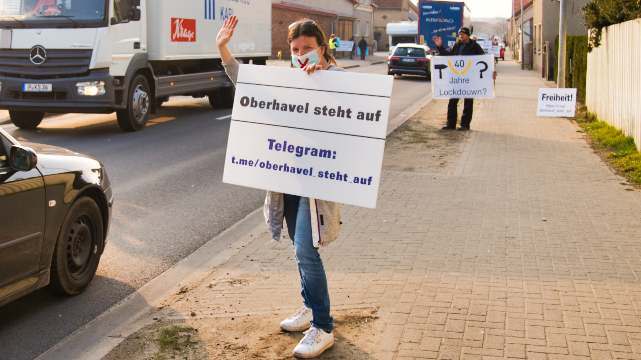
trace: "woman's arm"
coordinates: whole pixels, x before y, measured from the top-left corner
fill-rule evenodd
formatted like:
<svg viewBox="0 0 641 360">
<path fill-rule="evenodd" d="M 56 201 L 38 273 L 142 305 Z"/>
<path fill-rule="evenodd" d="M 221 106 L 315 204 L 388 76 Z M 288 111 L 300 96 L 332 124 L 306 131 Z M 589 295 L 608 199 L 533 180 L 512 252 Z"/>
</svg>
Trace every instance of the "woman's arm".
<svg viewBox="0 0 641 360">
<path fill-rule="evenodd" d="M 228 44 L 231 40 L 239 20 L 236 16 L 232 16 L 224 22 L 224 23 L 218 34 L 216 39 L 219 52 L 223 65 L 228 76 L 235 85 L 237 80 L 239 69 L 239 65 L 238 63 L 229 49 Z"/>
<path fill-rule="evenodd" d="M 233 16 L 225 20 L 223 25 L 218 34 L 216 39 L 219 53 L 224 64 L 228 64 L 235 61 L 234 57 L 228 47 L 228 44 L 231 40 L 234 34 L 236 27 L 238 23 L 238 18 L 235 16 Z"/>
</svg>

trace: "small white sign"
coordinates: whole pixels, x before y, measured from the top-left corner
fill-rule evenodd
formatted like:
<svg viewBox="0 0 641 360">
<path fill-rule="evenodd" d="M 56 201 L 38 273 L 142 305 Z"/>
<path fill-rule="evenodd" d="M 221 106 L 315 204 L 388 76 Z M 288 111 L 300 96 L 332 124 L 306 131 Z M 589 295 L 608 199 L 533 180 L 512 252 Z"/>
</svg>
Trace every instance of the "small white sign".
<svg viewBox="0 0 641 360">
<path fill-rule="evenodd" d="M 537 116 L 542 117 L 574 117 L 576 112 L 577 88 L 540 88 L 538 95 L 538 103 Z"/>
<path fill-rule="evenodd" d="M 500 57 L 500 46 L 498 45 L 493 45 L 492 48 L 492 53 L 496 59 Z"/>
<path fill-rule="evenodd" d="M 493 45 L 491 40 L 479 40 L 476 42 L 480 45 L 483 50 L 485 54 L 492 54 L 492 47 Z"/>
<path fill-rule="evenodd" d="M 298 69 L 245 65 L 241 65 L 232 116 L 223 181 L 227 183 L 372 208 L 376 207 L 388 121 L 393 81 L 391 76 L 330 71 L 321 71 L 310 76 Z"/>
<path fill-rule="evenodd" d="M 351 52 L 353 51 L 354 41 L 350 41 L 342 40 L 341 39 L 340 44 L 336 49 L 336 51 L 341 52 Z"/>
<path fill-rule="evenodd" d="M 494 55 L 481 55 L 479 56 L 433 56 L 431 62 L 432 69 L 431 71 L 433 96 L 436 99 L 467 98 L 494 98 L 494 82 L 493 78 L 494 66 Z"/>
</svg>

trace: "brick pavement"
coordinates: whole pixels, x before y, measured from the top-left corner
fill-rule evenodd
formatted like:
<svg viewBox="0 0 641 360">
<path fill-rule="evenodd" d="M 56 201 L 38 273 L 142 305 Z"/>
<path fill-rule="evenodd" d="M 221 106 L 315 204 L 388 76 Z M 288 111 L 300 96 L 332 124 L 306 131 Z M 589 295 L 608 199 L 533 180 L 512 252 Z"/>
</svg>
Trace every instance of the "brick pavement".
<svg viewBox="0 0 641 360">
<path fill-rule="evenodd" d="M 496 100 L 477 102 L 471 134 L 445 133 L 436 130 L 445 115 L 445 102 L 435 101 L 389 140 L 378 210 L 345 208 L 343 237 L 323 251 L 335 313 L 370 310 L 377 315 L 359 331 L 345 331 L 344 341 L 322 358 L 397 359 L 473 359 L 488 358 L 568 359 L 641 359 L 641 192 L 632 190 L 593 153 L 574 124 L 564 119 L 536 119 L 536 91 L 543 84 L 534 72 L 521 72 L 515 63 L 500 63 Z M 167 302 L 167 306 L 156 315 L 164 321 L 186 321 L 202 331 L 234 318 L 267 319 L 272 342 L 283 336 L 274 331 L 280 319 L 300 305 L 297 274 L 290 241 L 269 242 L 264 232 L 223 266 L 213 270 L 208 278 Z M 225 358 L 225 348 L 213 358 Z M 298 339 L 287 339 L 293 345 Z M 337 332 L 343 331 L 339 322 Z"/>
</svg>

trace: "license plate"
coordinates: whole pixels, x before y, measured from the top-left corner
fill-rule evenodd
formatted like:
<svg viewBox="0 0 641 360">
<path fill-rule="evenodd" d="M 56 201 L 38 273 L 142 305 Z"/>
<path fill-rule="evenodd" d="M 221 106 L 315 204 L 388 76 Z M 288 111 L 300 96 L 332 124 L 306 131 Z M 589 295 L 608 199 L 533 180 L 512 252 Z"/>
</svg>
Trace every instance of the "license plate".
<svg viewBox="0 0 641 360">
<path fill-rule="evenodd" d="M 44 83 L 32 84 L 27 83 L 23 84 L 23 92 L 52 92 L 52 84 L 48 84 Z"/>
<path fill-rule="evenodd" d="M 414 63 L 417 61 L 414 59 L 404 59 L 401 61 L 405 62 L 410 63 Z"/>
</svg>

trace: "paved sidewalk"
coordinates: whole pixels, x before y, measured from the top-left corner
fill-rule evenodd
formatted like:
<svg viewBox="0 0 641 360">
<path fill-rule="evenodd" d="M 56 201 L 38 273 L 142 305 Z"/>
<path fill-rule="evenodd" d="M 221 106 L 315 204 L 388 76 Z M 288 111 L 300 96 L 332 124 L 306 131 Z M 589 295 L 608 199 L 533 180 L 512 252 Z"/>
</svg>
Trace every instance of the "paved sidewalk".
<svg viewBox="0 0 641 360">
<path fill-rule="evenodd" d="M 641 195 L 612 172 L 588 146 L 575 125 L 568 120 L 535 118 L 537 88 L 543 83 L 534 72 L 522 72 L 513 61 L 498 64 L 497 99 L 477 102 L 472 133 L 439 132 L 447 103 L 437 100 L 393 135 L 388 144 L 378 210 L 346 207 L 341 239 L 323 251 L 337 325 L 338 344 L 321 358 L 328 359 L 472 359 L 489 358 L 580 359 L 641 358 Z M 264 231 L 230 260 L 199 283 L 183 289 L 155 314 L 155 323 L 126 340 L 107 359 L 142 359 L 158 352 L 158 336 L 177 335 L 163 351 L 194 359 L 286 359 L 301 336 L 279 333 L 278 322 L 300 305 L 299 283 L 290 240 L 272 243 Z"/>
</svg>

